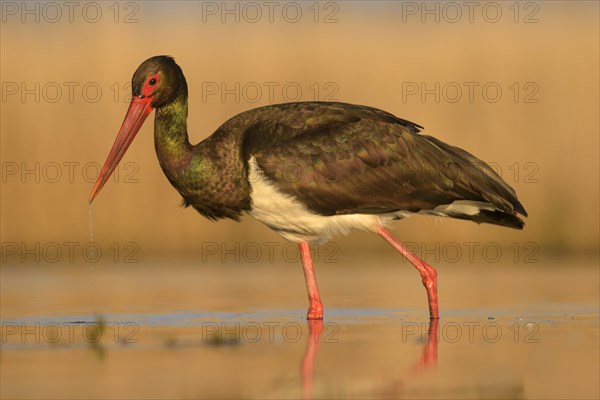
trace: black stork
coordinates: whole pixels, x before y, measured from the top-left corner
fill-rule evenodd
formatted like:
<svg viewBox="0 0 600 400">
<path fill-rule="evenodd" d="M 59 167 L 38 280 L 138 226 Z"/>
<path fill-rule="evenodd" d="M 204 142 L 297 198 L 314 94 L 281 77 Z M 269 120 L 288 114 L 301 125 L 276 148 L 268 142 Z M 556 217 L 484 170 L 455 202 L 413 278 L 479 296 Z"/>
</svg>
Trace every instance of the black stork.
<svg viewBox="0 0 600 400">
<path fill-rule="evenodd" d="M 345 234 L 356 228 L 378 233 L 418 269 L 427 292 L 430 317 L 439 319 L 436 270 L 411 252 L 385 228 L 392 222 L 414 213 L 456 218 L 520 229 L 525 225 L 517 214 L 527 215 L 514 190 L 485 163 L 464 150 L 447 144 L 433 137 L 420 134 L 421 126 L 375 108 L 336 102 L 298 102 L 266 106 L 240 113 L 227 121 L 213 134 L 196 145 L 190 144 L 187 133 L 188 93 L 186 80 L 180 67 L 169 56 L 155 56 L 143 62 L 132 76 L 132 99 L 123 123 L 89 198 L 90 204 L 110 177 L 148 115 L 155 109 L 154 140 L 159 163 L 167 178 L 183 198 L 183 205 L 192 207 L 210 220 L 229 218 L 237 221 L 244 212 L 254 217 L 292 242 L 298 243 L 309 297 L 308 319 L 322 319 L 323 311 L 308 244 L 325 242 L 337 233 Z"/>
</svg>

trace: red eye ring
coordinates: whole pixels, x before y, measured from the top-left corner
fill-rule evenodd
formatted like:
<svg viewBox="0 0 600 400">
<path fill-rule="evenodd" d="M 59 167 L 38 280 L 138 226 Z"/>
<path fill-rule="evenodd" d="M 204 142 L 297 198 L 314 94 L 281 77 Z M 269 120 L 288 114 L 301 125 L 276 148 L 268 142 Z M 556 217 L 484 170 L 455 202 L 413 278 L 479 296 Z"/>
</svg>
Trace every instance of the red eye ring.
<svg viewBox="0 0 600 400">
<path fill-rule="evenodd" d="M 158 83 L 160 81 L 160 77 L 159 74 L 155 74 L 148 77 L 142 89 L 142 95 L 145 96 L 150 96 L 154 91 L 155 87 Z"/>
</svg>

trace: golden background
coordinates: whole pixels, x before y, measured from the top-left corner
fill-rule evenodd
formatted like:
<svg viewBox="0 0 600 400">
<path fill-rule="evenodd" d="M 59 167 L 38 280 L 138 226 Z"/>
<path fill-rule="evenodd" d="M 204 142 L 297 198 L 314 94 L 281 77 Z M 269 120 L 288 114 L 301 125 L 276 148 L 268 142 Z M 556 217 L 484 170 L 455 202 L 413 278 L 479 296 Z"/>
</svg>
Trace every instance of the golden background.
<svg viewBox="0 0 600 400">
<path fill-rule="evenodd" d="M 75 10 L 72 24 L 65 10 L 60 21 L 33 23 L 33 16 L 5 15 L 1 34 L 3 95 L 1 115 L 2 197 L 2 241 L 19 243 L 84 242 L 88 241 L 88 196 L 98 169 L 107 155 L 127 109 L 127 84 L 138 65 L 151 55 L 166 54 L 174 56 L 187 77 L 190 96 L 189 134 L 192 144 L 202 140 L 233 115 L 256 106 L 287 101 L 281 89 L 290 82 L 302 89 L 300 100 L 324 99 L 335 89 L 335 100 L 374 106 L 425 126 L 424 133 L 465 149 L 500 168 L 501 175 L 514 188 L 530 215 L 522 232 L 459 221 L 417 216 L 396 224 L 399 239 L 414 242 L 461 242 L 535 243 L 541 252 L 594 254 L 598 251 L 599 222 L 599 177 L 598 4 L 594 2 L 539 2 L 537 11 L 522 4 L 518 15 L 502 3 L 502 18 L 496 23 L 486 22 L 478 6 L 470 23 L 464 7 L 461 20 L 452 24 L 453 10 L 447 8 L 437 24 L 433 16 L 408 15 L 401 2 L 355 2 L 321 3 L 317 24 L 309 3 L 301 3 L 303 16 L 298 23 L 287 23 L 277 7 L 270 23 L 265 6 L 260 21 L 252 24 L 253 10 L 247 8 L 235 24 L 235 16 L 203 14 L 202 2 L 141 2 L 121 3 L 118 16 L 108 3 L 101 3 L 102 18 L 95 24 L 82 19 L 82 2 Z M 100 243 L 135 241 L 145 256 L 158 252 L 198 255 L 201 242 L 282 241 L 278 236 L 247 216 L 241 225 L 232 221 L 210 222 L 191 211 L 179 208 L 180 196 L 172 189 L 159 168 L 153 148 L 153 121 L 150 117 L 122 161 L 117 184 L 113 178 L 94 203 L 94 234 Z M 336 240 L 343 252 L 378 247 L 377 239 L 361 232 Z M 205 92 L 224 82 L 229 89 L 250 83 L 245 94 L 222 97 Z M 439 103 L 433 95 L 408 95 L 404 89 L 423 83 L 430 89 L 440 82 Z M 488 83 L 502 87 L 502 96 L 497 103 L 485 100 L 481 88 Z M 466 82 L 476 82 L 473 101 L 469 101 Z M 267 82 L 275 84 L 274 98 L 269 100 Z M 38 163 L 39 173 L 20 175 Z M 462 96 L 454 103 L 456 85 L 462 87 Z M 253 90 L 258 84 L 264 90 L 258 97 Z M 46 19 L 53 19 L 53 9 L 47 9 Z M 23 87 L 38 93 L 34 94 L 23 94 Z"/>
</svg>

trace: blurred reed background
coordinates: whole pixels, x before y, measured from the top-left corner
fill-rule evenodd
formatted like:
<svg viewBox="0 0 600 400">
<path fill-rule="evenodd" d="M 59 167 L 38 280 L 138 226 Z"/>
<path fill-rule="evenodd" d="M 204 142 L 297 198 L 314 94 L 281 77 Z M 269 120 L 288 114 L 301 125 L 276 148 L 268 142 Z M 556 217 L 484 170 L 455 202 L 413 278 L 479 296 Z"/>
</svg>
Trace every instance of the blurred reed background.
<svg viewBox="0 0 600 400">
<path fill-rule="evenodd" d="M 62 17 L 52 23 L 56 14 L 42 3 L 28 2 L 33 10 L 38 3 L 40 21 L 22 13 L 23 2 L 4 2 L 1 32 L 1 144 L 2 170 L 1 227 L 2 241 L 19 243 L 84 242 L 88 240 L 88 196 L 97 173 L 96 165 L 103 163 L 126 112 L 128 83 L 137 66 L 148 57 L 160 54 L 173 55 L 186 74 L 190 96 L 189 134 L 192 144 L 204 139 L 229 118 L 242 111 L 267 104 L 296 100 L 332 99 L 377 107 L 425 126 L 425 133 L 462 148 L 499 167 L 503 178 L 514 187 L 530 215 L 522 232 L 467 222 L 417 216 L 396 224 L 397 237 L 412 242 L 463 242 L 534 243 L 550 254 L 597 254 L 599 231 L 599 38 L 597 2 L 552 2 L 518 3 L 519 16 L 509 3 L 498 2 L 503 16 L 494 24 L 482 18 L 483 2 L 475 11 L 471 23 L 463 6 L 463 16 L 455 24 L 447 2 L 438 3 L 440 22 L 436 17 L 412 13 L 406 2 L 299 2 L 303 15 L 296 24 L 284 20 L 281 7 L 276 8 L 270 23 L 267 8 L 259 1 L 263 16 L 254 24 L 255 11 L 235 2 L 117 2 L 118 16 L 112 3 L 97 3 L 103 15 L 93 24 L 81 16 L 86 4 L 77 2 L 72 23 L 63 4 Z M 153 125 L 150 118 L 122 161 L 117 180 L 109 182 L 94 204 L 94 235 L 99 242 L 136 242 L 146 261 L 159 254 L 198 257 L 203 242 L 284 241 L 248 216 L 240 224 L 232 221 L 210 222 L 189 209 L 179 208 L 180 197 L 163 176 L 153 148 Z M 386 247 L 379 239 L 361 232 L 336 240 L 344 254 Z M 482 87 L 489 83 L 502 89 L 502 96 L 496 103 L 482 95 Z M 429 90 L 440 82 L 439 101 L 434 94 L 410 93 L 424 82 Z M 221 83 L 231 90 L 239 83 L 238 100 L 233 93 L 222 98 Z M 473 101 L 469 101 L 467 82 L 475 82 Z M 236 15 L 220 15 L 223 6 L 240 12 Z M 456 101 L 455 86 L 462 87 L 462 96 Z M 303 92 L 297 99 L 293 90 L 299 86 Z M 6 8 L 6 3 L 16 4 L 20 9 Z M 89 5 L 87 19 L 95 18 Z M 533 22 L 524 23 L 533 11 Z M 288 94 L 282 90 L 290 82 Z"/>
</svg>

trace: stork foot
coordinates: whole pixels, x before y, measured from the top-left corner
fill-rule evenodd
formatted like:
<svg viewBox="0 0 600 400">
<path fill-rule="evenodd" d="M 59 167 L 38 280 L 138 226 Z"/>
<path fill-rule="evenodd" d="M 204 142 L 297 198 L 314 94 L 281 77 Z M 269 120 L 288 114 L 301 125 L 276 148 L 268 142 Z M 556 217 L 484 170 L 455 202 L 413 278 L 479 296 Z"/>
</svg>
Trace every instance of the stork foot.
<svg viewBox="0 0 600 400">
<path fill-rule="evenodd" d="M 318 302 L 319 303 L 315 302 L 313 304 L 311 301 L 307 315 L 307 320 L 322 320 L 323 318 L 323 308 L 322 303 Z"/>
</svg>

